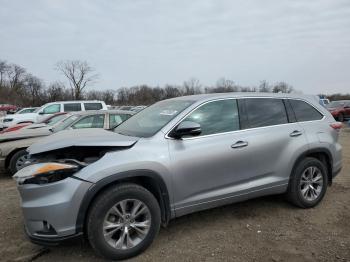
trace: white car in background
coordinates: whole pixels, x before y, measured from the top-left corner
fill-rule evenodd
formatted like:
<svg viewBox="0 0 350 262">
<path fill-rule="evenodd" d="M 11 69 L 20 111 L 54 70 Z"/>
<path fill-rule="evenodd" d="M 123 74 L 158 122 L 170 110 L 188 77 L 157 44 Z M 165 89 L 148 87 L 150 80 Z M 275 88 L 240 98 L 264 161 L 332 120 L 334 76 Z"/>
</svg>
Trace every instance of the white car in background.
<svg viewBox="0 0 350 262">
<path fill-rule="evenodd" d="M 48 103 L 37 109 L 35 112 L 31 113 L 18 114 L 8 115 L 4 118 L 0 124 L 0 128 L 4 129 L 20 123 L 35 123 L 41 121 L 48 116 L 56 113 L 63 112 L 87 111 L 94 110 L 107 110 L 107 107 L 105 103 L 106 102 L 93 100 L 94 101 L 68 101 L 54 102 Z"/>
</svg>

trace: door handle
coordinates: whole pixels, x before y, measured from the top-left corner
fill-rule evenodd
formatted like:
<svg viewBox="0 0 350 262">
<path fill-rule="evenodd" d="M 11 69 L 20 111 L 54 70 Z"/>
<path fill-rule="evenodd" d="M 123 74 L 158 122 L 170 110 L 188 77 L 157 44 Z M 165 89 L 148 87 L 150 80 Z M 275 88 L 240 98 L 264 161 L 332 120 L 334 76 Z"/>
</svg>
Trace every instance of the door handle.
<svg viewBox="0 0 350 262">
<path fill-rule="evenodd" d="M 296 130 L 295 130 L 291 133 L 290 134 L 291 137 L 296 137 L 302 135 L 302 131 Z"/>
<path fill-rule="evenodd" d="M 244 141 L 237 141 L 237 142 L 231 145 L 231 148 L 235 149 L 236 148 L 240 148 L 248 146 L 248 142 Z"/>
</svg>

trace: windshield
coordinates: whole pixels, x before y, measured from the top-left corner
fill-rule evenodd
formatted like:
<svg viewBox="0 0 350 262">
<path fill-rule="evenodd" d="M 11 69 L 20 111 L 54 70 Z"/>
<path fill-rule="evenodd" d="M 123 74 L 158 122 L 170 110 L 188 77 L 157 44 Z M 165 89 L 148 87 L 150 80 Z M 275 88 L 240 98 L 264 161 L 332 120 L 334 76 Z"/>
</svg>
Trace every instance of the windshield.
<svg viewBox="0 0 350 262">
<path fill-rule="evenodd" d="M 343 101 L 334 101 L 330 102 L 327 106 L 327 107 L 332 108 L 336 107 L 340 107 L 344 106 L 345 102 Z"/>
<path fill-rule="evenodd" d="M 37 109 L 35 108 L 25 108 L 21 110 L 20 109 L 17 113 L 16 111 L 16 114 L 20 114 L 31 113 L 35 111 Z"/>
<path fill-rule="evenodd" d="M 52 128 L 53 132 L 56 132 L 61 131 L 67 128 L 68 127 L 80 117 L 79 115 L 73 115 L 69 117 L 68 117 L 61 122 L 58 122 L 56 126 Z"/>
<path fill-rule="evenodd" d="M 67 115 L 63 114 L 58 115 L 54 116 L 49 120 L 47 121 L 47 125 L 52 126 L 59 122 L 60 121 L 65 118 L 67 118 Z"/>
<path fill-rule="evenodd" d="M 173 119 L 181 112 L 193 103 L 195 101 L 183 100 L 170 100 L 159 102 L 141 111 L 124 122 L 115 128 L 114 131 L 120 134 L 129 136 L 142 137 L 150 137 L 154 135 L 162 128 Z"/>
</svg>

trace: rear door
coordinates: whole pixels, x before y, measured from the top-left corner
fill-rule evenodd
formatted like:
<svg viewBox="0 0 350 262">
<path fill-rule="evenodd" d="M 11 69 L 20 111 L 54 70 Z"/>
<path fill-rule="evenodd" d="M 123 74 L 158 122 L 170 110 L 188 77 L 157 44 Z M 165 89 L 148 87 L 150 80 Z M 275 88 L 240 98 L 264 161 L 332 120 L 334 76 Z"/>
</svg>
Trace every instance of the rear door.
<svg viewBox="0 0 350 262">
<path fill-rule="evenodd" d="M 284 100 L 280 98 L 245 98 L 241 100 L 245 118 L 242 118 L 242 129 L 244 129 L 242 136 L 242 140 L 247 141 L 251 153 L 249 159 L 244 160 L 250 162 L 251 165 L 249 169 L 248 175 L 238 182 L 245 185 L 253 191 L 270 188 L 272 193 L 278 193 L 279 190 L 284 191 L 287 186 L 291 172 L 291 169 L 298 156 L 303 152 L 307 150 L 308 146 L 305 131 L 300 124 L 296 122 L 295 117 L 289 104 Z"/>
</svg>

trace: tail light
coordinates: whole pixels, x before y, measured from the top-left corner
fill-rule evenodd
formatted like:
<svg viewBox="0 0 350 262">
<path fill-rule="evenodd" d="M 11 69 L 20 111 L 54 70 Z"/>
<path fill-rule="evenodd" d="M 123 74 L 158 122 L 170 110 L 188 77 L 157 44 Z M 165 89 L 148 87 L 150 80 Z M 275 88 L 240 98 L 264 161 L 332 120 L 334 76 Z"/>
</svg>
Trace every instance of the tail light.
<svg viewBox="0 0 350 262">
<path fill-rule="evenodd" d="M 344 125 L 340 122 L 336 122 L 329 125 L 335 130 L 338 131 L 340 131 L 343 126 Z"/>
</svg>

